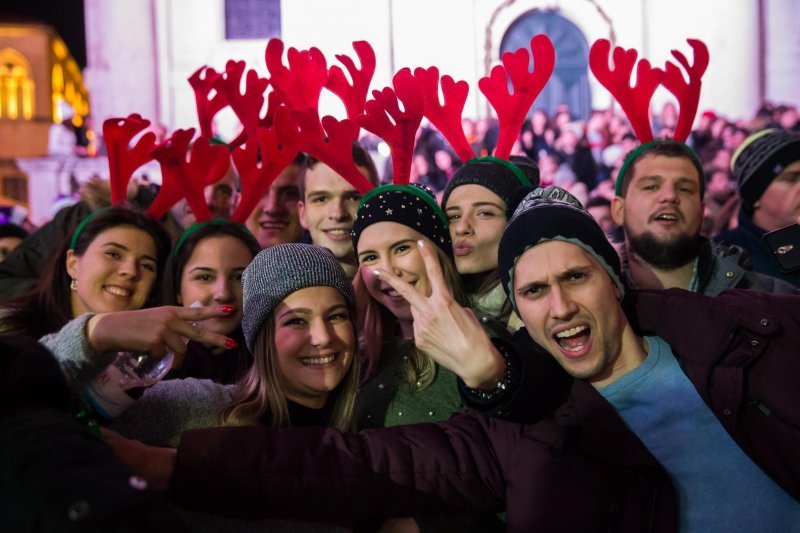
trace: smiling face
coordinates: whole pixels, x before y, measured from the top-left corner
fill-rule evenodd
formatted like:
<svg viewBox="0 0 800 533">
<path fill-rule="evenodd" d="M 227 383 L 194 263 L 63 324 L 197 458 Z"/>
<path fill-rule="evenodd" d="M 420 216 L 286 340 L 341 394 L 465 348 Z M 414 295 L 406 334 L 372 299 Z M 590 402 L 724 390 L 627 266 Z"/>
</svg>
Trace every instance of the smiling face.
<svg viewBox="0 0 800 533">
<path fill-rule="evenodd" d="M 636 346 L 635 337 L 619 304 L 620 292 L 607 273 L 592 256 L 575 244 L 559 241 L 548 241 L 528 249 L 520 256 L 514 268 L 514 294 L 520 315 L 533 339 L 550 353 L 569 374 L 601 386 L 610 382 L 634 368 L 643 361 L 644 355 Z"/>
<path fill-rule="evenodd" d="M 150 293 L 156 278 L 157 270 L 157 255 L 155 242 L 150 235 L 136 227 L 123 225 L 110 228 L 98 234 L 86 249 L 83 255 L 77 256 L 72 249 L 67 252 L 66 268 L 68 273 L 77 283 L 77 289 L 70 292 L 73 317 L 89 311 L 96 313 L 139 309 L 143 307 Z"/>
<path fill-rule="evenodd" d="M 446 210 L 457 270 L 461 274 L 476 274 L 489 271 L 497 267 L 497 257 L 499 242 L 506 225 L 506 203 L 497 195 L 485 187 L 473 183 L 454 188 L 447 200 Z"/>
<path fill-rule="evenodd" d="M 669 266 L 668 256 L 676 257 L 685 255 L 677 252 L 668 252 L 671 247 L 683 247 L 694 242 L 700 231 L 704 207 L 700 195 L 699 173 L 687 157 L 669 157 L 660 155 L 648 154 L 635 163 L 633 174 L 624 197 L 615 197 L 612 202 L 612 215 L 616 223 L 624 226 L 626 238 L 634 252 L 642 256 L 645 261 L 655 264 L 664 263 Z M 662 251 L 659 255 L 665 255 L 665 261 L 649 256 L 647 249 Z"/>
<path fill-rule="evenodd" d="M 196 302 L 206 306 L 214 304 L 226 304 L 236 306 L 236 311 L 227 317 L 210 319 L 203 322 L 203 328 L 213 332 L 226 335 L 230 333 L 240 324 L 242 317 L 242 273 L 253 258 L 252 252 L 241 240 L 231 236 L 212 236 L 198 242 L 183 269 L 181 275 L 179 301 L 182 305 L 189 306 Z"/>
<path fill-rule="evenodd" d="M 246 223 L 247 228 L 255 236 L 262 248 L 266 248 L 281 243 L 296 242 L 302 233 L 298 212 L 299 190 L 299 169 L 297 165 L 291 163 L 275 180 L 249 217 Z"/>
<path fill-rule="evenodd" d="M 287 399 L 308 407 L 321 408 L 325 403 L 330 392 L 338 386 L 345 376 L 353 361 L 356 345 L 355 330 L 343 295 L 335 288 L 324 286 L 315 286 L 298 290 L 288 296 L 278 305 L 273 313 L 277 362 Z"/>
<path fill-rule="evenodd" d="M 309 231 L 313 244 L 328 248 L 340 262 L 355 263 L 354 254 L 350 232 L 353 225 L 361 194 L 348 182 L 324 163 L 319 162 L 312 168 L 307 168 L 305 175 L 305 199 L 299 203 L 299 215 L 302 226 Z M 368 177 L 366 169 L 358 167 L 364 176 Z"/>
<path fill-rule="evenodd" d="M 384 221 L 370 225 L 362 231 L 357 246 L 359 265 L 370 269 L 381 268 L 392 273 L 414 286 L 418 293 L 429 297 L 431 288 L 422 257 L 418 251 L 417 241 L 424 238 L 422 234 L 407 226 L 394 222 Z M 373 276 L 364 276 L 367 289 L 371 297 L 390 311 L 399 320 L 409 322 L 413 320 L 408 302 L 386 283 Z"/>
</svg>

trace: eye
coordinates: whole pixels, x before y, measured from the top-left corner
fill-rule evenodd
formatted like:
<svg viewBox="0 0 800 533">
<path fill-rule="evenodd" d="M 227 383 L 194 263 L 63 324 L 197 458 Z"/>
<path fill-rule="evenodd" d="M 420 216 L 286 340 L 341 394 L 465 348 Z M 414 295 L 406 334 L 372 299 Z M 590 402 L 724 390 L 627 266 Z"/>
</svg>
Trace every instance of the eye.
<svg viewBox="0 0 800 533">
<path fill-rule="evenodd" d="M 574 272 L 569 275 L 568 280 L 571 281 L 580 281 L 585 279 L 588 277 L 586 273 L 580 272 Z"/>
<path fill-rule="evenodd" d="M 648 191 L 652 191 L 657 190 L 657 186 L 653 184 L 649 185 L 647 185 L 642 187 L 642 189 Z"/>
<path fill-rule="evenodd" d="M 311 199 L 311 203 L 321 204 L 327 202 L 328 198 L 324 196 L 315 196 L 315 197 Z"/>
<path fill-rule="evenodd" d="M 208 282 L 212 280 L 213 279 L 211 275 L 206 273 L 201 273 L 203 274 L 199 274 L 193 278 L 195 281 Z"/>
<path fill-rule="evenodd" d="M 407 244 L 398 244 L 394 249 L 394 253 L 398 255 L 402 254 L 409 250 L 410 250 L 410 246 Z"/>
<path fill-rule="evenodd" d="M 104 254 L 113 259 L 121 259 L 121 255 L 115 251 L 113 250 L 107 250 Z"/>
<path fill-rule="evenodd" d="M 447 220 L 450 221 L 457 220 L 461 218 L 461 215 L 459 214 L 452 214 L 447 216 Z"/>
<path fill-rule="evenodd" d="M 349 314 L 343 311 L 339 312 L 338 312 L 331 314 L 328 319 L 332 322 L 338 322 L 345 321 L 349 320 Z"/>
<path fill-rule="evenodd" d="M 493 218 L 497 216 L 494 212 L 488 211 L 479 211 L 477 215 L 483 218 Z"/>
<path fill-rule="evenodd" d="M 375 261 L 379 258 L 377 254 L 365 254 L 361 256 L 360 261 L 363 263 L 370 263 Z"/>
<path fill-rule="evenodd" d="M 158 270 L 155 264 L 147 262 L 148 263 L 144 263 L 141 265 L 143 269 L 147 270 L 154 273 Z"/>
<path fill-rule="evenodd" d="M 354 195 L 344 198 L 349 202 L 357 203 L 361 201 L 361 196 L 359 195 Z"/>
<path fill-rule="evenodd" d="M 243 277 L 243 273 L 239 272 L 241 273 L 232 274 L 231 279 L 237 281 L 241 281 Z"/>
<path fill-rule="evenodd" d="M 305 325 L 306 321 L 303 319 L 299 317 L 295 317 L 289 319 L 285 321 L 283 325 L 288 327 L 292 327 L 292 326 L 296 327 Z"/>
</svg>

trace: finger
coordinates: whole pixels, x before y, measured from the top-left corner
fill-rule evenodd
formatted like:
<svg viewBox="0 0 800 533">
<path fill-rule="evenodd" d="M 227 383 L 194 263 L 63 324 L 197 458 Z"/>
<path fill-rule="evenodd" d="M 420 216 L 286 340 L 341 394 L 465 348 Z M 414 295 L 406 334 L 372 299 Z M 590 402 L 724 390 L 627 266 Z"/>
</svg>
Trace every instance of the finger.
<svg viewBox="0 0 800 533">
<path fill-rule="evenodd" d="M 450 288 L 444 278 L 441 267 L 438 255 L 433 248 L 434 245 L 429 241 L 421 239 L 417 242 L 420 253 L 422 257 L 432 290 L 432 295 L 452 299 L 452 293 Z"/>
<path fill-rule="evenodd" d="M 212 305 L 208 306 L 188 307 L 176 307 L 176 317 L 190 322 L 201 321 L 213 318 L 221 318 L 229 316 L 236 311 L 236 307 L 232 305 Z"/>
<path fill-rule="evenodd" d="M 390 286 L 396 291 L 411 305 L 412 309 L 416 308 L 420 310 L 424 308 L 426 304 L 427 297 L 419 293 L 412 285 L 386 270 L 378 268 L 373 270 L 373 274 Z"/>
</svg>

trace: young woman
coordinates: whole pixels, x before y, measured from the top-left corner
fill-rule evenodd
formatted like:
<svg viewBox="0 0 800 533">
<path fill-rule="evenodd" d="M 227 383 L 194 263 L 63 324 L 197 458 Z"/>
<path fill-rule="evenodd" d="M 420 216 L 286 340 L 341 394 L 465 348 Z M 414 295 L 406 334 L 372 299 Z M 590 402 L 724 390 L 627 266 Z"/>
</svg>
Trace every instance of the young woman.
<svg viewBox="0 0 800 533">
<path fill-rule="evenodd" d="M 65 242 L 49 261 L 36 287 L 30 292 L 3 303 L 0 331 L 7 334 L 18 334 L 37 338 L 60 329 L 71 320 L 86 312 L 107 312 L 139 309 L 157 304 L 164 267 L 170 248 L 169 236 L 158 222 L 143 214 L 124 207 L 114 206 L 90 215 L 79 224 L 69 241 Z"/>
<path fill-rule="evenodd" d="M 243 274 L 243 307 L 242 330 L 245 343 L 254 355 L 254 365 L 235 385 L 224 385 L 207 380 L 189 379 L 163 381 L 148 389 L 132 407 L 112 423 L 111 427 L 123 434 L 152 444 L 175 445 L 182 430 L 192 428 L 225 425 L 263 425 L 271 427 L 323 425 L 351 431 L 359 371 L 356 329 L 351 317 L 355 316 L 355 299 L 352 286 L 341 267 L 328 250 L 310 245 L 292 243 L 273 246 L 257 255 Z M 129 313 L 112 313 L 96 316 L 97 324 L 84 330 L 65 328 L 58 334 L 43 339 L 65 368 L 78 369 L 74 383 L 87 380 L 102 347 L 115 343 L 117 347 L 135 343 L 134 339 L 151 317 L 170 309 L 185 323 L 180 331 L 183 336 L 221 346 L 228 338 L 206 329 L 197 329 L 188 323 L 214 316 L 207 308 L 160 308 Z M 130 338 L 121 343 L 118 329 L 126 327 Z M 75 337 L 82 338 L 85 349 L 76 351 L 64 348 L 81 344 Z M 225 307 L 230 317 L 235 312 L 231 307 L 213 305 L 212 309 Z"/>
<path fill-rule="evenodd" d="M 497 252 L 499 243 L 508 219 L 516 206 L 517 199 L 522 197 L 520 190 L 528 191 L 538 183 L 538 169 L 532 161 L 526 158 L 517 158 L 510 162 L 492 157 L 483 157 L 471 160 L 458 170 L 443 192 L 441 205 L 447 216 L 456 267 L 468 292 L 471 306 L 505 324 L 512 333 L 522 327 L 522 323 L 512 310 L 500 283 L 500 278 L 497 269 Z"/>
<path fill-rule="evenodd" d="M 260 250 L 258 242 L 245 227 L 222 219 L 215 219 L 208 222 L 196 224 L 188 229 L 177 243 L 173 252 L 172 287 L 170 293 L 175 295 L 175 304 L 184 306 L 221 304 L 233 306 L 236 310 L 228 316 L 208 320 L 202 323 L 202 328 L 233 338 L 240 346 L 230 350 L 192 341 L 187 344 L 187 354 L 180 368 L 173 369 L 165 379 L 187 378 L 210 379 L 217 382 L 227 384 L 233 383 L 248 370 L 254 359 L 244 345 L 241 329 L 242 309 L 242 275 L 245 269 Z"/>
</svg>

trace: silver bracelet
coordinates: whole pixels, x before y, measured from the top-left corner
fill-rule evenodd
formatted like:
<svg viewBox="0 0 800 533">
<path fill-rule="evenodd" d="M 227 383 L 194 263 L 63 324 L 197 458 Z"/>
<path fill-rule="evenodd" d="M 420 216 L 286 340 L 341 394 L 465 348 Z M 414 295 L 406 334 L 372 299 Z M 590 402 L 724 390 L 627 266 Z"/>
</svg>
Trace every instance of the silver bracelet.
<svg viewBox="0 0 800 533">
<path fill-rule="evenodd" d="M 476 399 L 484 402 L 489 401 L 504 393 L 508 390 L 513 374 L 513 369 L 512 360 L 506 350 L 505 346 L 495 346 L 504 359 L 505 365 L 505 370 L 503 375 L 494 388 L 490 390 L 476 389 L 465 386 L 467 392 Z"/>
</svg>

